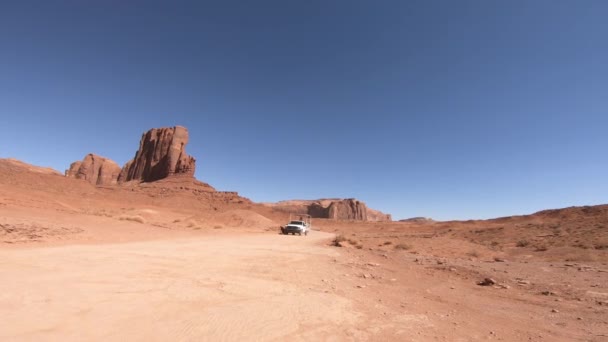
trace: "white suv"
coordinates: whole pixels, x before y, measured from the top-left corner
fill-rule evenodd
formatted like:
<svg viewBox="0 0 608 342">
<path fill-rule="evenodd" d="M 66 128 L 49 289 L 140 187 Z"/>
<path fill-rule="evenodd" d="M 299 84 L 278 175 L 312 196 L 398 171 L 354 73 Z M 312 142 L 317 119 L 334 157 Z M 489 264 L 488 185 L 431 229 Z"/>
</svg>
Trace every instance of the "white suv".
<svg viewBox="0 0 608 342">
<path fill-rule="evenodd" d="M 290 233 L 294 235 L 296 234 L 300 235 L 304 234 L 306 236 L 309 230 L 310 229 L 308 224 L 304 221 L 303 221 L 293 220 L 295 221 L 290 221 L 290 223 L 283 227 L 281 227 L 281 232 L 286 235 Z"/>
</svg>

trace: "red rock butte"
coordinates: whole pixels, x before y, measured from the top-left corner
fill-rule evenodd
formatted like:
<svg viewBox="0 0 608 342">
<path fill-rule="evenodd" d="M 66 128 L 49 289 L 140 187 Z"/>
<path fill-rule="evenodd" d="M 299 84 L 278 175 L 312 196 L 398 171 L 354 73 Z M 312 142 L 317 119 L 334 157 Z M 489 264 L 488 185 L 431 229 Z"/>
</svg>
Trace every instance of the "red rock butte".
<svg viewBox="0 0 608 342">
<path fill-rule="evenodd" d="M 174 175 L 183 175 L 193 177 L 195 170 L 195 159 L 187 154 L 185 150 L 185 146 L 188 142 L 189 136 L 188 131 L 185 127 L 179 126 L 167 128 L 158 128 L 152 129 L 142 135 L 139 147 L 134 158 L 126 163 L 123 167 L 118 178 L 118 182 L 123 182 L 135 180 L 146 182 L 150 182 L 158 180 Z"/>
<path fill-rule="evenodd" d="M 94 185 L 116 185 L 121 168 L 113 160 L 90 153 L 86 155 L 82 161 L 77 161 L 71 164 L 68 170 L 65 171 L 65 176 L 70 178 L 83 179 Z"/>
</svg>

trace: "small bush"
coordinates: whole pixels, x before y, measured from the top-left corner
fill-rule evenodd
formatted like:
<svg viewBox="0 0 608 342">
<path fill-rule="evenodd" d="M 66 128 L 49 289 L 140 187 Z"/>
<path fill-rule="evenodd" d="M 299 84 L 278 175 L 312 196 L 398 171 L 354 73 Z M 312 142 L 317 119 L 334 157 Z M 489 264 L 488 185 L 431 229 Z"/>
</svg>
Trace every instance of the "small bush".
<svg viewBox="0 0 608 342">
<path fill-rule="evenodd" d="M 346 239 L 343 235 L 339 234 L 338 236 L 337 234 L 332 242 L 332 244 L 333 246 L 342 247 L 341 243 L 345 241 L 346 241 Z"/>
<path fill-rule="evenodd" d="M 401 243 L 396 245 L 393 247 L 396 249 L 404 250 L 408 250 L 411 249 L 411 246 L 407 244 Z"/>
<path fill-rule="evenodd" d="M 517 247 L 525 247 L 529 245 L 529 241 L 525 240 L 519 240 L 516 244 Z"/>
</svg>

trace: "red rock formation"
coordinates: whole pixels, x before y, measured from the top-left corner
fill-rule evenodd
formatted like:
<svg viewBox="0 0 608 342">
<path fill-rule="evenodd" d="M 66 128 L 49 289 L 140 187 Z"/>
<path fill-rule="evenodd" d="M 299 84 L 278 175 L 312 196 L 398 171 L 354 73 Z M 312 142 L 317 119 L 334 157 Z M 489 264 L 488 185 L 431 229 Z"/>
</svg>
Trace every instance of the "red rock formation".
<svg viewBox="0 0 608 342">
<path fill-rule="evenodd" d="M 328 218 L 342 220 L 352 220 L 367 221 L 367 208 L 365 204 L 355 199 L 344 199 L 344 200 L 332 202 L 328 208 Z"/>
<path fill-rule="evenodd" d="M 195 159 L 186 154 L 185 147 L 188 141 L 188 130 L 184 127 L 176 126 L 169 128 L 164 128 L 152 129 L 142 135 L 139 148 L 134 158 L 125 164 L 120 173 L 119 182 L 124 182 L 133 180 L 137 180 L 145 182 L 150 182 L 158 180 L 174 175 L 184 175 L 193 177 L 195 169 Z"/>
<path fill-rule="evenodd" d="M 112 185 L 116 184 L 121 169 L 115 162 L 107 158 L 92 154 L 88 154 L 82 161 L 78 161 L 71 164 L 69 169 L 65 171 L 65 176 L 67 177 L 85 180 L 94 185 Z"/>
<path fill-rule="evenodd" d="M 278 210 L 296 214 L 301 213 L 307 213 L 314 218 L 325 218 L 341 220 L 376 221 L 392 221 L 391 214 L 385 214 L 379 211 L 368 208 L 365 203 L 356 199 L 321 199 L 319 200 L 298 200 L 284 201 L 267 205 L 272 207 Z"/>
</svg>

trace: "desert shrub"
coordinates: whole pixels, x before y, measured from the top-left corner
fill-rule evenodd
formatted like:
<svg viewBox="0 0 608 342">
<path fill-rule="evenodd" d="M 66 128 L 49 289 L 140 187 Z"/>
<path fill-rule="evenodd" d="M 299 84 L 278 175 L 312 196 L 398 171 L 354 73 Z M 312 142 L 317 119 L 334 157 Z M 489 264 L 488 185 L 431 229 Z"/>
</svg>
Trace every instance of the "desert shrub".
<svg viewBox="0 0 608 342">
<path fill-rule="evenodd" d="M 598 250 L 604 250 L 608 249 L 608 243 L 599 243 L 594 245 L 594 248 Z"/>
<path fill-rule="evenodd" d="M 529 241 L 525 240 L 519 240 L 518 242 L 517 240 L 516 246 L 519 247 L 525 247 L 529 245 Z"/>
<path fill-rule="evenodd" d="M 387 241 L 382 244 L 384 245 L 390 245 L 393 243 L 391 241 Z"/>
<path fill-rule="evenodd" d="M 403 250 L 407 250 L 411 249 L 411 246 L 407 244 L 403 243 L 402 243 L 395 245 L 394 248 L 397 249 Z"/>
<path fill-rule="evenodd" d="M 138 215 L 132 216 L 124 215 L 119 217 L 119 220 L 123 220 L 136 222 L 144 224 L 145 222 L 144 218 Z"/>
<path fill-rule="evenodd" d="M 335 246 L 339 247 L 343 246 L 340 244 L 345 241 L 346 241 L 346 239 L 343 235 L 339 234 L 338 235 L 337 234 L 332 242 L 332 245 Z"/>
<path fill-rule="evenodd" d="M 538 245 L 537 247 L 536 245 L 535 251 L 541 252 L 549 250 L 547 249 L 549 248 L 545 245 Z"/>
</svg>

